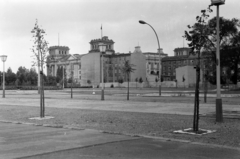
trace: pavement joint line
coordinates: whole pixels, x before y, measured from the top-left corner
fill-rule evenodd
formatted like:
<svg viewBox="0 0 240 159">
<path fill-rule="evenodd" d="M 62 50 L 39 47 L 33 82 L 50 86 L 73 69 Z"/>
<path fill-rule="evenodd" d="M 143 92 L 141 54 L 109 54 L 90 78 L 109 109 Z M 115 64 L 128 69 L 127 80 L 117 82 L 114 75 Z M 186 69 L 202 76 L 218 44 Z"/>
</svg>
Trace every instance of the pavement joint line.
<svg viewBox="0 0 240 159">
<path fill-rule="evenodd" d="M 42 126 L 46 127 L 59 128 L 77 130 L 92 130 L 97 131 L 101 133 L 112 134 L 119 135 L 123 135 L 132 137 L 136 137 L 136 139 L 143 138 L 148 138 L 160 140 L 168 142 L 179 142 L 192 144 L 205 146 L 209 146 L 214 147 L 231 149 L 240 151 L 240 147 L 234 147 L 230 146 L 213 144 L 197 142 L 188 140 L 178 139 L 162 137 L 152 136 L 146 135 L 132 134 L 124 133 L 109 131 L 100 130 L 90 129 L 85 129 L 76 127 L 72 127 L 60 125 L 54 126 L 56 125 L 44 124 L 27 123 L 23 122 L 17 122 L 6 120 L 0 120 L 0 122 L 4 123 L 21 124 L 37 126 Z M 101 143 L 102 144 L 91 145 L 82 147 L 80 148 L 85 148 L 95 146 L 106 144 L 107 143 Z M 107 142 L 109 143 L 120 142 L 123 142 L 121 141 L 115 141 L 111 142 Z M 125 141 L 132 140 L 134 139 L 128 139 L 124 140 L 123 141 Z M 78 149 L 79 147 L 78 148 L 74 148 L 74 149 Z M 59 150 L 62 151 L 64 150 Z M 53 152 L 55 152 L 54 150 Z M 49 153 L 51 153 L 50 151 Z"/>
<path fill-rule="evenodd" d="M 212 144 L 206 143 L 196 142 L 188 140 L 178 139 L 171 138 L 159 137 L 144 135 L 139 135 L 146 138 L 150 138 L 155 139 L 167 141 L 180 142 L 192 144 L 197 145 L 208 146 L 222 148 L 232 149 L 240 151 L 240 148 L 236 147 L 234 147 L 223 145 Z"/>
<path fill-rule="evenodd" d="M 53 153 L 61 152 L 66 151 L 81 149 L 89 148 L 92 147 L 99 146 L 107 144 L 115 143 L 119 142 L 123 142 L 133 140 L 137 140 L 140 138 L 137 138 L 133 139 L 125 139 L 116 141 L 112 141 L 103 143 L 101 143 L 90 145 L 83 146 L 71 148 L 54 151 L 51 151 L 39 154 L 29 155 L 30 156 L 25 156 L 18 158 L 15 159 L 22 159 L 30 157 L 45 155 Z"/>
</svg>

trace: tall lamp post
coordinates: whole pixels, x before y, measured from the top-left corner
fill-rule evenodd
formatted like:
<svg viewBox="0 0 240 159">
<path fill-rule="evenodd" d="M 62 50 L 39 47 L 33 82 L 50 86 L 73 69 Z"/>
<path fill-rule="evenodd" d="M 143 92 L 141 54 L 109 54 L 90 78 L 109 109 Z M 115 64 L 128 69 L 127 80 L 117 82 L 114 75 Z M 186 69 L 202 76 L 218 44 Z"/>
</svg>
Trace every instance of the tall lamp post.
<svg viewBox="0 0 240 159">
<path fill-rule="evenodd" d="M 106 49 L 106 45 L 103 43 L 99 43 L 99 47 L 101 54 L 100 56 L 101 60 L 101 68 L 100 66 L 101 70 L 101 77 L 102 87 L 101 96 L 101 100 L 104 100 L 104 78 L 103 63 L 103 54 L 105 53 Z"/>
<path fill-rule="evenodd" d="M 142 24 L 146 24 L 150 26 L 153 30 L 156 36 L 158 44 L 159 59 L 159 96 L 161 96 L 161 56 L 160 49 L 160 45 L 157 33 L 156 32 L 152 26 L 144 21 L 140 20 L 139 23 Z"/>
<path fill-rule="evenodd" d="M 217 31 L 217 43 L 216 48 L 217 46 L 216 53 L 216 60 L 217 64 L 216 68 L 217 74 L 216 78 L 217 82 L 217 90 L 216 107 L 216 122 L 222 122 L 223 120 L 222 105 L 221 92 L 220 75 L 220 49 L 219 45 L 220 41 L 219 36 L 219 5 L 221 5 L 225 4 L 225 0 L 211 0 L 211 5 L 215 5 L 217 8 L 217 29 L 216 27 Z"/>
<path fill-rule="evenodd" d="M 0 56 L 3 63 L 3 93 L 2 98 L 5 98 L 5 62 L 7 58 L 7 55 L 3 55 L 1 56 Z"/>
</svg>

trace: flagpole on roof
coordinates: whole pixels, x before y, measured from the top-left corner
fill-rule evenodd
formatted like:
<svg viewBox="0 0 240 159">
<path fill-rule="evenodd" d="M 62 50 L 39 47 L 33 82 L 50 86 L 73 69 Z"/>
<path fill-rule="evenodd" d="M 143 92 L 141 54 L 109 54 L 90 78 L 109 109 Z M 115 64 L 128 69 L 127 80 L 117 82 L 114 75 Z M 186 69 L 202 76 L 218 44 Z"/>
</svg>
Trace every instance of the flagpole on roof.
<svg viewBox="0 0 240 159">
<path fill-rule="evenodd" d="M 102 38 L 102 23 L 101 25 L 101 40 Z"/>
<path fill-rule="evenodd" d="M 59 32 L 58 35 L 58 47 L 60 45 L 60 41 Z"/>
</svg>

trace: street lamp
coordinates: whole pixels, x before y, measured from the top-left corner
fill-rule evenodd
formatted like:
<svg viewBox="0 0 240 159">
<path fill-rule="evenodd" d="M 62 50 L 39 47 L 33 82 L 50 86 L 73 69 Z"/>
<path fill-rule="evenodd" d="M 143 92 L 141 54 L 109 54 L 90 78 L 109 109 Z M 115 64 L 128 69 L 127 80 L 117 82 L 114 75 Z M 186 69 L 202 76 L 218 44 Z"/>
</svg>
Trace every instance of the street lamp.
<svg viewBox="0 0 240 159">
<path fill-rule="evenodd" d="M 104 79 L 103 64 L 103 54 L 105 53 L 106 49 L 106 45 L 103 43 L 99 43 L 99 46 L 98 44 L 101 54 L 100 58 L 101 56 L 101 68 L 100 66 L 101 70 L 101 75 L 102 89 L 101 96 L 101 100 L 104 100 Z"/>
<path fill-rule="evenodd" d="M 146 24 L 150 26 L 153 30 L 156 36 L 158 44 L 159 59 L 159 96 L 161 96 L 161 58 L 160 49 L 160 45 L 157 33 L 156 32 L 152 26 L 144 21 L 140 20 L 139 23 L 142 24 Z"/>
<path fill-rule="evenodd" d="M 221 92 L 220 75 L 220 51 L 219 44 L 220 46 L 219 41 L 220 43 L 219 36 L 219 5 L 221 5 L 225 4 L 225 0 L 211 0 L 211 5 L 215 5 L 217 8 L 217 43 L 216 47 L 217 45 L 216 54 L 216 60 L 217 64 L 216 69 L 217 74 L 216 78 L 217 82 L 217 90 L 216 107 L 216 122 L 222 122 L 223 120 L 222 105 Z"/>
<path fill-rule="evenodd" d="M 0 56 L 3 63 L 3 93 L 2 98 L 5 98 L 5 62 L 7 58 L 7 55 L 3 55 L 1 56 Z"/>
</svg>

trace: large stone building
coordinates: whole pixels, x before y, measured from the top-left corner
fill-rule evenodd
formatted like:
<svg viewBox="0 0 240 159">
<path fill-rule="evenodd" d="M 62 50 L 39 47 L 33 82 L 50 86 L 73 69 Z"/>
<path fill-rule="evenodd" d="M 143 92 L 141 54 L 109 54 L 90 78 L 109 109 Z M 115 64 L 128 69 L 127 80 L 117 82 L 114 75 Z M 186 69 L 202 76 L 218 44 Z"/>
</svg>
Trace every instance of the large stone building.
<svg viewBox="0 0 240 159">
<path fill-rule="evenodd" d="M 98 86 L 101 84 L 101 54 L 99 48 L 99 43 L 104 43 L 107 47 L 106 52 L 103 56 L 103 68 L 104 72 L 103 74 L 104 82 L 107 83 L 116 84 L 121 79 L 126 82 L 127 78 L 122 69 L 126 60 L 130 61 L 130 63 L 134 65 L 135 71 L 130 74 L 130 81 L 133 82 L 140 78 L 146 83 L 145 86 L 156 86 L 156 77 L 158 80 L 159 74 L 159 53 L 147 52 L 142 52 L 140 46 L 135 47 L 134 53 L 115 53 L 114 46 L 114 41 L 110 39 L 105 35 L 102 39 L 95 39 L 90 41 L 90 49 L 88 53 L 79 55 L 80 54 L 69 54 L 69 48 L 64 46 L 53 46 L 49 48 L 49 54 L 47 58 L 47 75 L 56 76 L 57 69 L 62 67 L 66 69 L 67 77 L 69 79 L 73 71 L 74 82 L 79 84 L 83 86 L 91 85 Z M 181 69 L 176 69 L 186 66 L 196 66 L 196 62 L 197 60 L 196 56 L 190 55 L 190 48 L 176 48 L 174 51 L 174 56 L 170 57 L 160 49 L 160 53 L 162 65 L 162 77 L 165 83 L 169 81 L 175 81 L 179 78 L 177 75 L 176 70 L 183 70 Z"/>
<path fill-rule="evenodd" d="M 60 68 L 64 68 L 66 71 L 66 77 L 67 79 L 71 77 L 71 71 L 73 74 L 73 78 L 75 83 L 80 83 L 81 75 L 81 61 L 80 63 L 81 57 L 82 55 L 75 54 L 73 55 L 69 54 L 69 48 L 65 46 L 53 46 L 49 48 L 49 54 L 47 57 L 47 76 L 57 76 L 57 70 Z"/>
<path fill-rule="evenodd" d="M 49 54 L 47 58 L 47 75 L 56 76 L 57 70 L 59 68 L 66 68 L 67 79 L 71 77 L 71 72 L 73 72 L 74 81 L 79 84 L 83 86 L 91 85 L 98 86 L 101 84 L 101 54 L 98 45 L 103 42 L 107 47 L 106 52 L 103 56 L 103 60 L 104 80 L 105 83 L 117 83 L 121 78 L 123 81 L 127 81 L 127 75 L 122 71 L 125 61 L 130 61 L 130 63 L 134 65 L 135 71 L 130 74 L 130 81 L 135 81 L 136 78 L 140 79 L 141 77 L 144 82 L 146 79 L 146 60 L 145 55 L 141 52 L 140 47 L 136 47 L 134 53 L 115 53 L 114 46 L 114 41 L 110 39 L 106 35 L 101 39 L 95 39 L 90 41 L 90 49 L 88 53 L 80 55 L 76 54 L 73 55 L 69 54 L 69 48 L 62 46 L 53 46 L 49 48 Z"/>
<path fill-rule="evenodd" d="M 133 53 L 115 53 L 114 46 L 114 41 L 109 39 L 106 36 L 101 39 L 96 39 L 91 41 L 90 44 L 90 49 L 89 53 L 81 57 L 81 73 L 82 71 L 81 85 L 86 85 L 90 83 L 93 85 L 99 85 L 101 82 L 101 55 L 100 51 L 98 47 L 99 43 L 103 43 L 108 46 L 106 52 L 103 56 L 104 83 L 117 83 L 121 78 L 123 81 L 127 81 L 127 78 L 122 69 L 126 60 L 130 61 L 131 64 L 133 64 L 136 70 L 130 75 L 130 81 L 134 81 L 137 78 L 142 78 L 144 82 L 146 78 L 146 69 L 145 65 L 146 61 L 145 57 L 142 53 L 142 52 L 136 49 Z"/>
</svg>

